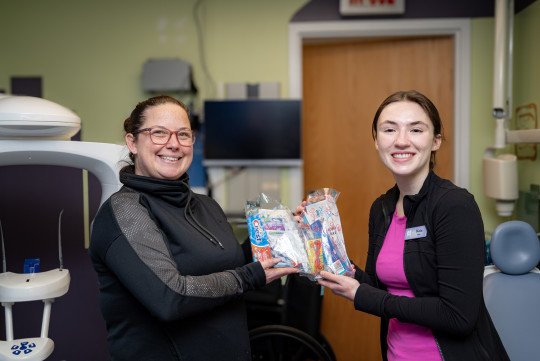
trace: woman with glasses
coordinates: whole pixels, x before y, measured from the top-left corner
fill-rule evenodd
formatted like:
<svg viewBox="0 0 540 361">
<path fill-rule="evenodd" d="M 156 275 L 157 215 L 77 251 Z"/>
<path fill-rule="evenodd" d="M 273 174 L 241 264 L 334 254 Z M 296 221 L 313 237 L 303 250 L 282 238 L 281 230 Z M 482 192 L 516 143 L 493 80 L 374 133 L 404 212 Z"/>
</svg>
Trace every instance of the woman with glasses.
<svg viewBox="0 0 540 361">
<path fill-rule="evenodd" d="M 94 221 L 89 252 L 100 283 L 100 306 L 107 326 L 109 350 L 112 360 L 224 360 L 251 360 L 246 317 L 242 296 L 246 291 L 260 287 L 284 275 L 298 272 L 291 268 L 272 269 L 279 259 L 250 263 L 242 251 L 222 210 L 216 202 L 209 197 L 193 193 L 190 188 L 187 171 L 192 161 L 195 137 L 191 128 L 187 105 L 169 96 L 156 96 L 138 104 L 124 123 L 125 137 L 131 162 L 119 172 L 123 187 L 102 205 Z"/>
<path fill-rule="evenodd" d="M 415 91 L 401 91 L 388 96 L 379 107 L 373 119 L 372 130 L 375 146 L 383 163 L 393 175 L 396 185 L 372 203 L 369 218 L 369 245 L 365 270 L 355 267 L 354 278 L 336 275 L 323 271 L 319 283 L 352 302 L 355 309 L 381 317 L 381 347 L 383 359 L 390 361 L 416 361 L 509 360 L 507 355 L 488 313 L 483 298 L 483 277 L 485 254 L 484 230 L 481 215 L 473 196 L 469 192 L 438 176 L 433 172 L 435 155 L 442 142 L 442 124 L 436 107 L 426 96 Z M 297 210 L 299 214 L 304 210 L 301 205 Z"/>
</svg>

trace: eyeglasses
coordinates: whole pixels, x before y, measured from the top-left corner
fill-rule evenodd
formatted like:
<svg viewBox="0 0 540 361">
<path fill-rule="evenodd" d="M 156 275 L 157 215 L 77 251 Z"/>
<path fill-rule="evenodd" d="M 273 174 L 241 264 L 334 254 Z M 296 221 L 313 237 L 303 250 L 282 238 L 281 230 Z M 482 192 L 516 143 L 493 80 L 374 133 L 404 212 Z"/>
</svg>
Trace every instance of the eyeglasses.
<svg viewBox="0 0 540 361">
<path fill-rule="evenodd" d="M 168 143 L 172 134 L 176 134 L 179 144 L 183 146 L 192 146 L 195 141 L 195 136 L 191 130 L 187 129 L 183 129 L 176 131 L 172 131 L 162 127 L 155 127 L 153 128 L 147 128 L 141 129 L 132 133 L 134 135 L 138 133 L 145 132 L 149 132 L 152 143 L 159 145 L 164 145 Z"/>
</svg>

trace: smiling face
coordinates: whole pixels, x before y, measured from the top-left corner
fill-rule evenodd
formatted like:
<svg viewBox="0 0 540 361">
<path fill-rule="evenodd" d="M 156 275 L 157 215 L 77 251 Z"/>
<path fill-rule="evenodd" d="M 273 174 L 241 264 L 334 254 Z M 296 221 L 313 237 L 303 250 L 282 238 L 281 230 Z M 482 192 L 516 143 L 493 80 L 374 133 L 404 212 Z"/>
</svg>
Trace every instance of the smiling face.
<svg viewBox="0 0 540 361">
<path fill-rule="evenodd" d="M 161 179 L 174 180 L 179 179 L 188 169 L 191 164 L 193 157 L 193 146 L 184 146 L 179 143 L 177 137 L 173 134 L 165 145 L 159 145 L 152 143 L 149 132 L 145 131 L 134 135 L 129 132 L 126 136 L 126 143 L 130 151 L 135 157 L 135 174 L 150 177 Z M 168 103 L 149 107 L 143 112 L 144 122 L 140 128 L 161 127 L 174 131 L 182 129 L 191 129 L 189 119 L 186 111 L 176 104 Z"/>
<path fill-rule="evenodd" d="M 429 172 L 431 153 L 439 149 L 441 142 L 441 134 L 435 135 L 433 123 L 421 106 L 414 102 L 406 101 L 398 101 L 388 104 L 380 113 L 377 123 L 375 145 L 383 162 L 392 173 L 397 181 L 402 180 L 423 182 Z"/>
</svg>

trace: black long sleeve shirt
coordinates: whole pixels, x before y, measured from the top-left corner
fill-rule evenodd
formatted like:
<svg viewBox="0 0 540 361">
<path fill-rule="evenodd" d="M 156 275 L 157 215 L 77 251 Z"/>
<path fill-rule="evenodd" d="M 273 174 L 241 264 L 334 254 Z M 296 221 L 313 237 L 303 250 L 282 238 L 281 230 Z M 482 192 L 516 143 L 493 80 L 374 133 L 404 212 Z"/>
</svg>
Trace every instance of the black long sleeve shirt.
<svg viewBox="0 0 540 361">
<path fill-rule="evenodd" d="M 259 263 L 245 264 L 245 257 L 222 210 L 216 202 L 208 197 L 191 193 L 186 176 L 178 181 L 160 180 L 124 173 L 120 177 L 125 186 L 103 204 L 94 220 L 89 252 L 100 283 L 100 306 L 107 326 L 109 350 L 112 360 L 191 360 L 247 360 L 251 360 L 245 311 L 242 295 L 245 291 L 265 285 L 265 275 Z"/>
<path fill-rule="evenodd" d="M 376 275 L 376 262 L 384 241 L 399 195 L 399 190 L 396 186 L 377 199 L 371 207 L 369 222 L 369 246 L 365 272 L 358 269 L 355 276 L 361 284 L 355 296 L 354 305 L 356 309 L 381 317 L 381 341 L 383 357 L 386 361 L 386 341 L 387 323 L 390 318 L 396 318 L 402 322 L 413 323 L 427 327 L 432 330 L 444 360 L 509 360 L 485 306 L 482 288 L 485 253 L 485 244 L 482 217 L 471 193 L 430 172 L 418 194 L 404 197 L 404 209 L 408 229 L 425 226 L 427 231 L 424 236 L 405 241 L 403 261 L 406 278 L 415 296 L 411 298 L 389 294 Z"/>
</svg>

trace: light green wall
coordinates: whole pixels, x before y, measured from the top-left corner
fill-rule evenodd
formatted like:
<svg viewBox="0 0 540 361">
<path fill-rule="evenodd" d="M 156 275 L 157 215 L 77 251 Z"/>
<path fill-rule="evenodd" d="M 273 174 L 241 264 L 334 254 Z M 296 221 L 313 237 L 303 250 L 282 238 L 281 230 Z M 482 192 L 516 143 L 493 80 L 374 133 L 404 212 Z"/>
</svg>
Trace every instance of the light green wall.
<svg viewBox="0 0 540 361">
<path fill-rule="evenodd" d="M 70 0 L 38 0 L 8 1 L 0 0 L 0 88 L 10 92 L 9 84 L 11 76 L 43 76 L 44 97 L 74 110 L 82 118 L 82 140 L 89 141 L 123 143 L 122 122 L 136 103 L 148 97 L 141 89 L 141 73 L 144 62 L 150 58 L 178 57 L 193 65 L 195 82 L 199 89 L 198 97 L 175 95 L 187 102 L 193 101 L 196 111 L 201 109 L 202 99 L 216 96 L 216 86 L 209 81 L 203 70 L 199 49 L 202 39 L 208 72 L 215 82 L 248 82 L 271 81 L 280 83 L 282 97 L 288 97 L 288 23 L 293 14 L 309 0 L 206 0 L 201 2 L 197 13 L 202 25 L 203 38 L 199 40 L 194 16 L 195 0 L 98 0 L 94 1 Z"/>
<path fill-rule="evenodd" d="M 472 20 L 471 31 L 471 122 L 470 191 L 474 194 L 482 213 L 487 232 L 492 232 L 497 225 L 506 220 L 515 219 L 515 212 L 513 217 L 501 217 L 496 214 L 494 200 L 484 196 L 482 186 L 482 157 L 485 149 L 494 144 L 495 121 L 491 114 L 492 105 L 494 35 L 494 18 L 479 18 Z M 513 108 L 523 105 L 533 103 L 540 107 L 540 67 L 538 61 L 540 57 L 540 44 L 538 40 L 540 36 L 540 2 L 538 0 L 514 17 L 514 57 Z M 528 190 L 530 183 L 540 183 L 540 174 L 539 159 L 535 161 L 525 160 L 518 162 L 519 180 L 520 190 Z M 509 145 L 498 153 L 515 153 L 513 145 Z M 509 120 L 510 129 L 514 127 L 514 120 Z"/>
<path fill-rule="evenodd" d="M 540 1 L 536 1 L 522 13 L 518 14 L 515 19 L 515 51 L 516 51 L 514 63 L 514 109 L 520 106 L 524 106 L 533 103 L 536 105 L 536 112 L 537 121 L 540 122 L 540 85 Z M 540 184 L 540 145 L 537 145 L 537 157 L 536 161 L 526 160 L 519 161 L 519 181 L 520 189 L 524 190 L 528 190 L 531 183 Z M 540 126 L 537 122 L 537 128 Z"/>
<path fill-rule="evenodd" d="M 482 213 L 486 229 L 491 230 L 491 220 L 497 217 L 493 200 L 484 196 L 482 188 L 482 157 L 485 148 L 493 144 L 494 138 L 495 122 L 491 116 L 492 102 L 493 66 L 494 40 L 494 18 L 489 18 L 472 19 L 471 28 L 471 116 L 470 136 L 471 140 L 470 149 L 470 185 L 469 190 L 473 193 Z"/>
<path fill-rule="evenodd" d="M 288 24 L 292 15 L 309 0 L 206 0 L 201 2 L 197 13 L 202 25 L 202 41 L 209 77 L 203 70 L 199 48 L 200 43 L 194 16 L 195 0 L 122 0 L 108 1 L 40 0 L 0 1 L 0 88 L 9 92 L 10 76 L 42 76 L 44 80 L 44 97 L 73 109 L 82 118 L 84 141 L 123 143 L 122 123 L 135 103 L 149 96 L 142 91 L 140 79 L 143 64 L 148 58 L 178 57 L 192 63 L 199 96 L 182 98 L 188 102 L 193 101 L 196 110 L 200 110 L 203 99 L 215 97 L 220 83 L 274 81 L 281 83 L 281 97 L 288 97 Z M 496 215 L 493 200 L 483 196 L 481 167 L 483 150 L 492 144 L 495 122 L 491 115 L 492 98 L 494 18 L 472 18 L 471 45 L 471 136 L 470 191 L 475 195 L 482 212 L 487 231 L 492 231 L 503 219 Z M 540 2 L 537 1 L 515 16 L 514 107 L 531 103 L 540 106 L 540 41 Z M 531 182 L 540 183 L 540 167 L 538 161 L 519 161 L 520 189 L 527 189 Z"/>
</svg>

